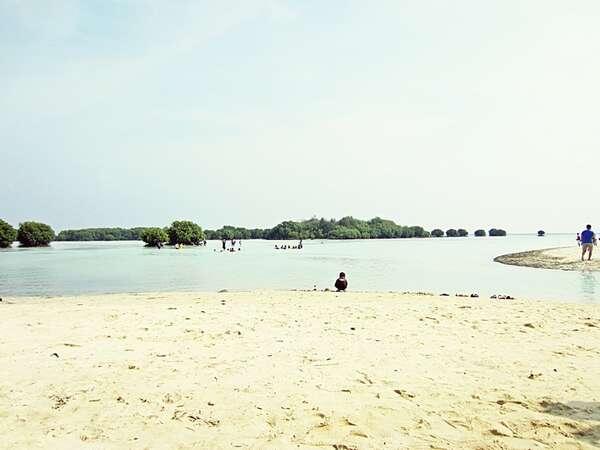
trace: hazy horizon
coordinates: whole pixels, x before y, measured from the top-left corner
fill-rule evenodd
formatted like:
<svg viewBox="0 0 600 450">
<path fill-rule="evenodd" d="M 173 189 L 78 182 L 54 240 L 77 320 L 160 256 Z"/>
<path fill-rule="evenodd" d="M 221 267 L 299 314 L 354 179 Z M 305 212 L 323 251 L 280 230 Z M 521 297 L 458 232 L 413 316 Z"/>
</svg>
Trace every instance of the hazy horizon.
<svg viewBox="0 0 600 450">
<path fill-rule="evenodd" d="M 166 226 L 173 220 L 190 219 L 211 230 L 226 225 L 268 229 L 281 221 L 352 216 L 365 220 L 379 215 L 401 224 L 437 228 L 502 228 L 512 233 L 580 231 L 588 222 L 600 226 L 594 204 L 600 190 L 592 181 L 600 140 L 596 125 L 600 100 L 600 29 L 600 3 L 589 0 L 572 3 L 536 0 L 458 1 L 299 2 L 272 0 L 179 1 L 175 2 L 58 0 L 54 2 L 0 0 L 0 159 L 3 168 L 0 195 L 0 218 L 14 225 L 32 219 L 50 224 L 55 230 L 100 227 Z"/>
</svg>

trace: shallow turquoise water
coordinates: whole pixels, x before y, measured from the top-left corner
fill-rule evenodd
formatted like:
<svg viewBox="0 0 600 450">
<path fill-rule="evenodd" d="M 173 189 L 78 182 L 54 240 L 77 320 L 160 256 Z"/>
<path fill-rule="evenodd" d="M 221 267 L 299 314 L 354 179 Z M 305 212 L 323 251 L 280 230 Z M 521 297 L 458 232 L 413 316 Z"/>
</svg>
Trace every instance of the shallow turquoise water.
<svg viewBox="0 0 600 450">
<path fill-rule="evenodd" d="M 0 296 L 29 295 L 60 295 L 90 293 L 195 290 L 199 291 L 261 289 L 306 289 L 331 287 L 340 270 L 347 273 L 351 290 L 382 291 L 425 291 L 450 294 L 476 292 L 483 296 L 501 292 L 515 296 L 600 303 L 600 276 L 591 272 L 569 272 L 508 266 L 492 262 L 493 258 L 501 254 L 532 249 L 573 245 L 573 235 L 549 235 L 543 238 L 527 235 L 513 235 L 502 238 L 454 238 L 340 241 L 305 241 L 303 250 L 274 250 L 275 241 L 243 241 L 241 252 L 231 253 L 214 252 L 220 248 L 220 242 L 209 242 L 207 248 L 163 249 L 146 249 L 141 242 L 54 242 L 50 248 L 26 249 L 14 248 L 0 251 Z"/>
</svg>

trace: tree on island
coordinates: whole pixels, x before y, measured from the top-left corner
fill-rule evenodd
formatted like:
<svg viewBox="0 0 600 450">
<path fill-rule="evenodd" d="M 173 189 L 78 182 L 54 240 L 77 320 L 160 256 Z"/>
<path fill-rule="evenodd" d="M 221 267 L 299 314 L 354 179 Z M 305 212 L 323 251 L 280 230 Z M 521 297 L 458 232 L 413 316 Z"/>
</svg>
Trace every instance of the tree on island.
<svg viewBox="0 0 600 450">
<path fill-rule="evenodd" d="M 449 237 L 458 237 L 458 233 L 456 229 L 448 229 L 446 232 L 446 236 Z"/>
<path fill-rule="evenodd" d="M 0 219 L 0 248 L 5 248 L 10 247 L 15 240 L 17 236 L 17 232 L 11 225 L 4 221 Z"/>
<path fill-rule="evenodd" d="M 419 226 L 405 226 L 399 225 L 392 221 L 376 217 L 367 221 L 348 216 L 339 220 L 314 217 L 310 219 L 301 221 L 284 221 L 270 229 L 249 229 L 226 226 L 218 230 L 206 230 L 205 235 L 210 239 L 230 238 L 234 237 L 248 239 L 288 240 L 307 239 L 362 239 L 429 237 L 429 233 Z"/>
<path fill-rule="evenodd" d="M 458 230 L 458 236 L 461 237 L 467 237 L 469 233 L 468 232 L 467 230 L 461 228 L 459 229 Z"/>
<path fill-rule="evenodd" d="M 46 224 L 31 221 L 27 222 L 21 223 L 16 237 L 23 247 L 31 247 L 46 246 L 55 239 L 55 234 L 52 228 Z"/>
<path fill-rule="evenodd" d="M 147 247 L 154 247 L 160 245 L 169 240 L 169 236 L 166 231 L 160 228 L 156 227 L 149 228 L 145 228 L 141 234 L 141 239 L 145 242 Z"/>
<path fill-rule="evenodd" d="M 193 222 L 189 221 L 174 221 L 170 227 L 167 230 L 169 240 L 169 244 L 174 245 L 178 244 L 193 245 L 198 245 L 204 240 L 204 234 L 201 227 Z"/>
<path fill-rule="evenodd" d="M 485 237 L 486 235 L 486 231 L 482 229 L 479 229 L 474 232 L 474 236 L 479 237 Z"/>
<path fill-rule="evenodd" d="M 489 236 L 506 236 L 506 234 L 507 234 L 505 230 L 492 228 L 492 229 L 489 230 Z"/>
<path fill-rule="evenodd" d="M 538 237 L 544 237 L 545 235 L 545 231 L 543 230 L 539 230 L 537 234 L 538 234 Z"/>
<path fill-rule="evenodd" d="M 435 229 L 431 231 L 431 236 L 434 237 L 443 237 L 444 235 L 444 234 L 443 230 L 439 229 Z"/>
</svg>

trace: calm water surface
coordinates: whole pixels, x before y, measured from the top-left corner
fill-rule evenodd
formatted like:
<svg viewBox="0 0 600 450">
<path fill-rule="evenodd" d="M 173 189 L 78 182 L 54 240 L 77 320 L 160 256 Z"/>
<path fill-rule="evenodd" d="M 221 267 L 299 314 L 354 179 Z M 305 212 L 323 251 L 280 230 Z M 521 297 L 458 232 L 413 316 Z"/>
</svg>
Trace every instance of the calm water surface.
<svg viewBox="0 0 600 450">
<path fill-rule="evenodd" d="M 305 241 L 303 250 L 274 250 L 275 241 L 243 241 L 241 253 L 222 253 L 213 251 L 220 248 L 220 242 L 209 242 L 206 248 L 187 247 L 182 250 L 167 248 L 161 250 L 145 248 L 141 242 L 54 242 L 50 248 L 29 249 L 13 248 L 0 251 L 0 296 L 43 295 L 63 295 L 85 293 L 97 293 L 192 290 L 199 291 L 261 289 L 306 289 L 331 287 L 340 270 L 347 273 L 351 290 L 378 291 L 427 291 L 437 293 L 477 293 L 487 296 L 496 293 L 506 293 L 514 296 L 600 303 L 600 276 L 592 272 L 569 272 L 508 266 L 492 262 L 494 257 L 505 253 L 573 244 L 573 235 L 549 235 L 543 238 L 527 235 L 514 235 L 503 238 L 454 238 L 340 241 Z"/>
</svg>

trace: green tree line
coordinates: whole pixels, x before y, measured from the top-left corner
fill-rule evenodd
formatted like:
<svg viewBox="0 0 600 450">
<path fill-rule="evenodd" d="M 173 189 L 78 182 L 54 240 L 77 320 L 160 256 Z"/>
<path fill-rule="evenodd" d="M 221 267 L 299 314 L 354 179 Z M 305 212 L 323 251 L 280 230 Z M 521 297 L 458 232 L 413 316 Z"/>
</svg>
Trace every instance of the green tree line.
<svg viewBox="0 0 600 450">
<path fill-rule="evenodd" d="M 71 230 L 64 230 L 59 232 L 56 238 L 57 241 L 104 241 L 127 240 L 140 240 L 145 227 L 130 228 L 132 229 L 120 228 L 94 228 Z"/>
<path fill-rule="evenodd" d="M 233 237 L 240 239 L 262 239 L 275 240 L 298 239 L 362 239 L 429 237 L 430 233 L 420 226 L 407 226 L 399 225 L 392 221 L 377 217 L 367 221 L 348 216 L 339 220 L 320 218 L 313 218 L 302 221 L 285 221 L 270 229 L 250 229 L 228 226 L 223 227 L 217 230 L 205 230 L 206 239 L 229 239 Z"/>
<path fill-rule="evenodd" d="M 285 221 L 269 229 L 249 228 L 226 226 L 216 230 L 204 230 L 192 221 L 175 221 L 168 227 L 161 228 L 153 227 L 119 228 L 93 228 L 73 230 L 62 230 L 57 237 L 48 225 L 35 222 L 23 222 L 17 231 L 9 224 L 0 219 L 0 247 L 9 247 L 16 238 L 24 246 L 39 246 L 48 245 L 52 240 L 65 241 L 94 241 L 143 240 L 148 246 L 155 246 L 167 242 L 171 244 L 199 245 L 206 239 L 258 239 L 277 240 L 300 239 L 369 239 L 443 237 L 457 237 L 468 236 L 469 232 L 463 228 L 443 230 L 435 229 L 430 232 L 419 226 L 406 226 L 397 224 L 393 221 L 376 217 L 369 220 L 363 220 L 348 216 L 339 220 L 314 217 L 303 221 Z M 506 236 L 505 230 L 493 228 L 488 231 L 489 236 Z M 475 231 L 474 236 L 486 236 L 486 230 L 480 229 Z"/>
</svg>

